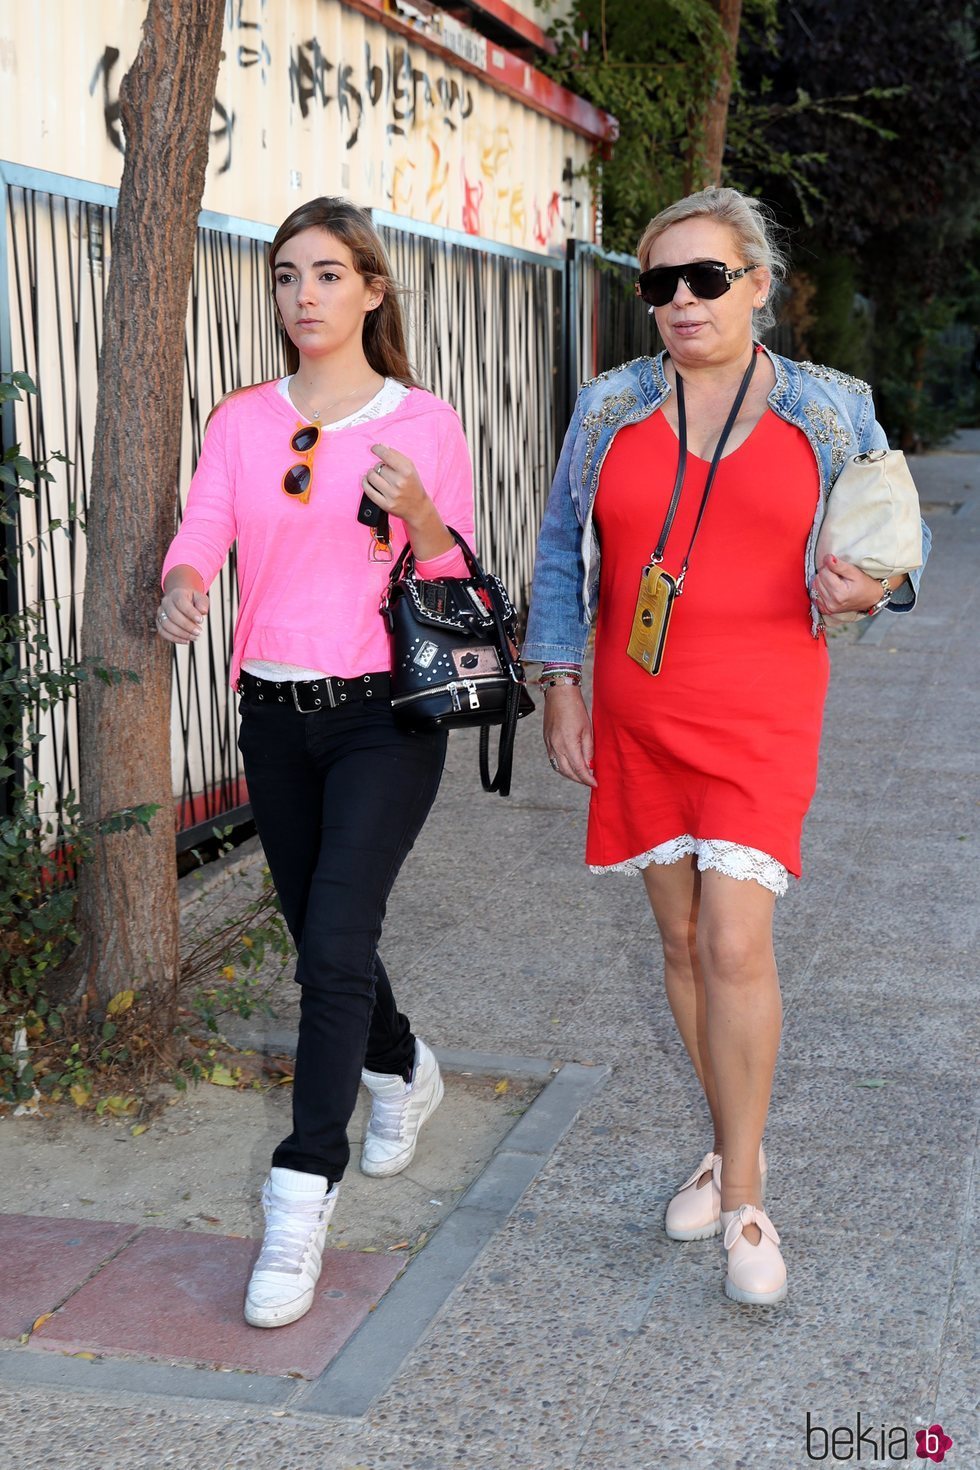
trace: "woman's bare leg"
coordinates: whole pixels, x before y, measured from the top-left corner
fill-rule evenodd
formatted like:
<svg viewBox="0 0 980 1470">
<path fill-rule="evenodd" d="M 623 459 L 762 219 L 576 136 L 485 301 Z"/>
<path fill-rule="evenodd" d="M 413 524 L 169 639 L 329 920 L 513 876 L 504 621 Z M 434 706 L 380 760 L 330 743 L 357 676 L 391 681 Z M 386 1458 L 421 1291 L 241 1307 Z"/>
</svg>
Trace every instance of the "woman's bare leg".
<svg viewBox="0 0 980 1470">
<path fill-rule="evenodd" d="M 697 953 L 697 932 L 701 876 L 697 871 L 692 857 L 669 865 L 648 865 L 642 874 L 663 945 L 665 989 L 672 1014 L 707 1101 L 714 1131 L 714 1151 L 720 1153 L 723 1135 L 722 1120 L 707 1041 L 705 990 Z"/>
<path fill-rule="evenodd" d="M 732 1210 L 744 1203 L 762 1205 L 759 1150 L 766 1122 L 780 1037 L 782 1008 L 772 937 L 775 895 L 753 880 L 734 879 L 710 870 L 702 873 L 696 945 L 706 998 L 706 1039 L 719 1112 L 722 1140 L 721 1209 Z M 745 1234 L 754 1243 L 759 1237 L 754 1225 Z"/>
</svg>

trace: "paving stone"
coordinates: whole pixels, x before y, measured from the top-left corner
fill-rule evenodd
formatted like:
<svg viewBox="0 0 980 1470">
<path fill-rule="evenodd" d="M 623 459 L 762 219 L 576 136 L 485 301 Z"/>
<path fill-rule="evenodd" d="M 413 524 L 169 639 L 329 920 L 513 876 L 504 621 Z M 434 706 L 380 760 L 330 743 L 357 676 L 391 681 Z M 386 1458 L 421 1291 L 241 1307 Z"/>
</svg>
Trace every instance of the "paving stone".
<svg viewBox="0 0 980 1470">
<path fill-rule="evenodd" d="M 811 1230 L 784 1233 L 783 1244 L 790 1276 L 790 1296 L 776 1308 L 746 1308 L 730 1302 L 723 1294 L 724 1258 L 717 1240 L 677 1247 L 673 1272 L 664 1279 L 587 1436 L 580 1463 L 609 1470 L 692 1461 L 697 1466 L 772 1470 L 806 1465 L 806 1410 L 824 1425 L 853 1423 L 858 1410 L 873 1424 L 912 1426 L 916 1415 L 928 1410 L 934 1388 L 930 1366 L 942 1334 L 948 1279 L 943 1241 L 861 1242 L 851 1251 L 842 1250 L 840 1238 Z"/>
<path fill-rule="evenodd" d="M 52 1311 L 83 1283 L 94 1270 L 125 1245 L 135 1232 L 133 1226 L 97 1221 L 6 1214 L 0 1215 L 0 1338 L 15 1339 L 28 1331 L 39 1316 Z"/>
<path fill-rule="evenodd" d="M 254 1240 L 200 1235 L 194 1232 L 150 1229 L 143 1232 L 31 1337 L 31 1347 L 56 1351 L 125 1354 L 269 1374 L 311 1377 L 322 1371 L 398 1274 L 404 1262 L 392 1256 L 327 1249 L 313 1307 L 300 1322 L 272 1331 L 248 1327 L 242 1315 L 244 1288 L 258 1246 Z"/>
</svg>

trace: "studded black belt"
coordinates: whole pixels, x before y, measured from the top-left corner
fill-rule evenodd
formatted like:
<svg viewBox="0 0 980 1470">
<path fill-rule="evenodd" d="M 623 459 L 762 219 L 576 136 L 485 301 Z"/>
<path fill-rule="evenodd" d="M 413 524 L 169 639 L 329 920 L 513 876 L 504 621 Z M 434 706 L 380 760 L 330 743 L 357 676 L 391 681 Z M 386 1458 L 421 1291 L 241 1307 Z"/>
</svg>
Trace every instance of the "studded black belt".
<svg viewBox="0 0 980 1470">
<path fill-rule="evenodd" d="M 293 682 L 277 682 L 260 678 L 242 670 L 238 682 L 238 690 L 251 701 L 272 704 L 291 704 L 299 713 L 308 714 L 327 708 L 336 708 L 345 704 L 373 699 L 390 700 L 390 675 L 388 671 L 378 672 L 345 678 L 329 677 Z"/>
</svg>

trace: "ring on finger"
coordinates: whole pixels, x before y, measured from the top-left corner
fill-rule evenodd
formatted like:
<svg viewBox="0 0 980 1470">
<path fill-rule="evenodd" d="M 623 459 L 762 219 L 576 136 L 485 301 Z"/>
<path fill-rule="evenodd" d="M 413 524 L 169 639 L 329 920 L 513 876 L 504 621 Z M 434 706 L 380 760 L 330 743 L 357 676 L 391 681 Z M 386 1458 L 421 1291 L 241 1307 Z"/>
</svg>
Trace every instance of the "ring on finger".
<svg viewBox="0 0 980 1470">
<path fill-rule="evenodd" d="M 556 756 L 552 754 L 549 758 L 549 763 L 554 771 L 558 772 L 560 769 L 559 762 Z"/>
<path fill-rule="evenodd" d="M 157 617 L 160 623 L 162 624 L 168 620 L 168 613 L 161 607 L 158 611 Z"/>
</svg>

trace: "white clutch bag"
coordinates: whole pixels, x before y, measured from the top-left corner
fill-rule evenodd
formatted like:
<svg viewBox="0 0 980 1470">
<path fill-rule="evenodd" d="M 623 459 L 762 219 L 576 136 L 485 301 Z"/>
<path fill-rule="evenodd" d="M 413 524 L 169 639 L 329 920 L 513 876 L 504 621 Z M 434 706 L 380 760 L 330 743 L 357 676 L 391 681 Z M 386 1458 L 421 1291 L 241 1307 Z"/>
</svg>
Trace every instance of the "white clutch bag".
<svg viewBox="0 0 980 1470">
<path fill-rule="evenodd" d="M 818 568 L 828 552 L 856 566 L 877 580 L 907 573 L 922 566 L 922 546 L 919 498 L 904 455 L 901 451 L 874 450 L 849 458 L 830 491 L 826 513 L 818 534 L 816 556 Z"/>
<path fill-rule="evenodd" d="M 818 568 L 828 552 L 856 566 L 878 580 L 910 572 L 922 565 L 921 519 L 918 495 L 904 455 L 901 451 L 874 450 L 849 458 L 833 486 L 816 544 L 816 561 Z M 824 615 L 823 623 L 833 628 L 856 620 L 862 615 L 855 612 Z"/>
</svg>

